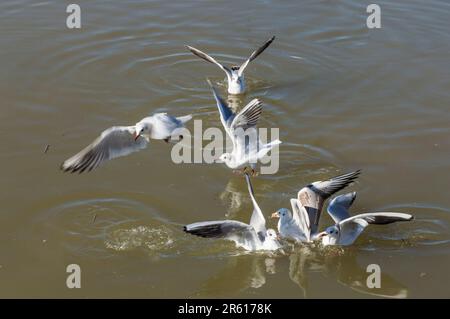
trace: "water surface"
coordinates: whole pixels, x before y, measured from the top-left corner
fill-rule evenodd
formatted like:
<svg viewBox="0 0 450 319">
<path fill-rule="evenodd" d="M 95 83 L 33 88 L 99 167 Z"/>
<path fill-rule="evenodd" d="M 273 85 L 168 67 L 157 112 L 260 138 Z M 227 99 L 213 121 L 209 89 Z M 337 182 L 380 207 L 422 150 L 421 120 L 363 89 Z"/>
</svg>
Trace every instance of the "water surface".
<svg viewBox="0 0 450 319">
<path fill-rule="evenodd" d="M 0 297 L 294 297 L 449 297 L 450 237 L 450 140 L 449 5 L 447 1 L 378 1 L 382 9 L 382 29 L 369 31 L 366 26 L 366 3 L 362 1 L 210 1 L 77 1 L 82 10 L 82 30 L 68 30 L 65 25 L 67 1 L 10 0 L 0 3 L 0 139 L 2 150 L 0 157 Z M 170 160 L 170 146 L 163 143 L 151 143 L 150 149 L 112 162 L 89 174 L 73 175 L 61 173 L 59 164 L 92 141 L 103 130 L 114 125 L 130 125 L 152 112 L 166 111 L 176 115 L 191 113 L 207 127 L 220 127 L 216 106 L 204 78 L 212 78 L 226 96 L 221 70 L 194 57 L 183 46 L 190 43 L 228 63 L 238 63 L 271 35 L 278 36 L 272 46 L 247 68 L 250 91 L 236 102 L 242 104 L 257 96 L 265 102 L 261 125 L 281 127 L 280 172 L 271 176 L 260 176 L 253 181 L 257 199 L 266 215 L 283 206 L 307 183 L 359 168 L 364 171 L 358 182 L 348 189 L 359 191 L 352 213 L 380 210 L 391 210 L 413 213 L 415 222 L 368 228 L 352 248 L 323 250 L 318 247 L 298 247 L 285 254 L 249 254 L 236 249 L 232 243 L 196 238 L 182 233 L 182 225 L 201 220 L 232 218 L 248 222 L 251 208 L 244 180 L 220 165 L 174 165 Z M 82 270 L 82 289 L 70 290 L 65 286 L 67 264 L 78 263 Z M 379 264 L 383 273 L 381 289 L 368 289 L 365 285 L 367 264 Z M 328 226 L 332 220 L 324 213 L 321 226 Z"/>
</svg>

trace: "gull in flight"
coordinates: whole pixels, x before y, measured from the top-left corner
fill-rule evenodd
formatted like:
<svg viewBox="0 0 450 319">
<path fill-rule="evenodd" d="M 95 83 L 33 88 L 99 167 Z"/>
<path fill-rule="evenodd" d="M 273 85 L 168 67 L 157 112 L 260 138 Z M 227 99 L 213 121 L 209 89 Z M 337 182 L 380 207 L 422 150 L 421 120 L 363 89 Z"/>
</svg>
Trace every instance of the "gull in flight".
<svg viewBox="0 0 450 319">
<path fill-rule="evenodd" d="M 297 197 L 290 200 L 292 209 L 292 213 L 288 208 L 282 208 L 272 214 L 271 218 L 279 218 L 278 225 L 278 230 L 282 238 L 290 239 L 299 242 L 311 242 L 317 239 L 318 233 L 317 231 L 320 217 L 324 202 L 335 193 L 346 187 L 358 177 L 360 170 L 337 176 L 325 181 L 317 181 L 302 188 L 298 193 Z"/>
<path fill-rule="evenodd" d="M 253 176 L 256 173 L 255 168 L 258 160 L 262 158 L 275 146 L 281 143 L 278 139 L 266 144 L 262 143 L 257 132 L 256 125 L 262 112 L 262 102 L 258 99 L 254 99 L 243 108 L 239 113 L 235 114 L 228 105 L 219 95 L 210 81 L 208 80 L 209 85 L 210 85 L 218 107 L 221 121 L 226 132 L 232 141 L 233 146 L 232 153 L 223 153 L 216 162 L 224 163 L 230 168 L 234 170 L 242 169 L 245 174 L 249 163 L 251 170 Z"/>
<path fill-rule="evenodd" d="M 213 58 L 207 54 L 197 49 L 190 46 L 186 46 L 193 54 L 203 59 L 220 67 L 226 74 L 228 82 L 228 93 L 233 94 L 242 94 L 245 92 L 246 88 L 244 76 L 244 71 L 248 64 L 257 57 L 274 41 L 275 37 L 273 36 L 266 42 L 260 47 L 252 53 L 248 59 L 240 66 L 233 66 L 230 68 L 223 65 L 218 62 Z"/>
<path fill-rule="evenodd" d="M 184 226 L 184 231 L 197 236 L 208 238 L 222 238 L 227 240 L 234 241 L 237 246 L 250 251 L 265 250 L 272 251 L 281 248 L 276 231 L 272 229 L 266 229 L 266 222 L 261 210 L 255 199 L 253 189 L 249 176 L 246 172 L 245 175 L 249 193 L 254 207 L 249 224 L 233 220 L 209 221 L 195 223 Z"/>
<path fill-rule="evenodd" d="M 401 221 L 411 221 L 414 217 L 409 214 L 394 212 L 382 212 L 366 213 L 350 216 L 348 210 L 353 203 L 356 197 L 356 192 L 355 192 L 335 197 L 330 203 L 327 209 L 328 214 L 330 215 L 336 224 L 327 228 L 325 231 L 318 234 L 318 238 L 321 238 L 323 246 L 332 245 L 342 245 L 344 246 L 353 244 L 354 242 L 369 224 L 378 224 L 376 225 L 388 224 Z"/>
<path fill-rule="evenodd" d="M 182 135 L 177 136 L 176 132 L 183 127 L 185 123 L 191 119 L 193 115 L 189 115 L 178 117 L 174 117 L 165 113 L 157 113 L 149 117 L 146 117 L 133 126 L 114 126 L 102 132 L 100 136 L 89 145 L 74 156 L 68 159 L 61 165 L 61 169 L 66 172 L 77 172 L 82 173 L 87 170 L 90 171 L 106 161 L 115 158 L 128 155 L 132 153 L 146 148 L 150 139 L 162 140 L 169 142 L 173 139 L 183 139 Z"/>
</svg>

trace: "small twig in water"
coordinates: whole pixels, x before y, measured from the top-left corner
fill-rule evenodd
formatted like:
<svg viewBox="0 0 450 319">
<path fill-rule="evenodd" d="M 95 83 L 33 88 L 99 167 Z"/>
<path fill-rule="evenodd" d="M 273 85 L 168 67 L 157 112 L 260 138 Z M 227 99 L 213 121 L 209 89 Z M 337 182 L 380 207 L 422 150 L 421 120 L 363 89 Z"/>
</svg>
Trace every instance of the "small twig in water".
<svg viewBox="0 0 450 319">
<path fill-rule="evenodd" d="M 45 148 L 44 153 L 45 155 L 47 153 L 50 147 L 50 146 L 48 143 Z"/>
</svg>

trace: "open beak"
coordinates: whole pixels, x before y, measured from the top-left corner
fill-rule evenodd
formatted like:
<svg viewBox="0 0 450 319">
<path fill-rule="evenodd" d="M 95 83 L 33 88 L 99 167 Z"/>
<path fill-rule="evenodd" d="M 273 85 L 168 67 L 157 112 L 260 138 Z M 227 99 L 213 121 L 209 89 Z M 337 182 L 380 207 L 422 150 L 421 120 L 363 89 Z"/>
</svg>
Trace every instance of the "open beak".
<svg viewBox="0 0 450 319">
<path fill-rule="evenodd" d="M 278 212 L 274 212 L 271 216 L 271 218 L 279 218 L 280 217 Z"/>
<path fill-rule="evenodd" d="M 140 136 L 140 134 L 136 133 L 134 135 L 134 140 L 137 141 L 137 140 Z"/>
</svg>

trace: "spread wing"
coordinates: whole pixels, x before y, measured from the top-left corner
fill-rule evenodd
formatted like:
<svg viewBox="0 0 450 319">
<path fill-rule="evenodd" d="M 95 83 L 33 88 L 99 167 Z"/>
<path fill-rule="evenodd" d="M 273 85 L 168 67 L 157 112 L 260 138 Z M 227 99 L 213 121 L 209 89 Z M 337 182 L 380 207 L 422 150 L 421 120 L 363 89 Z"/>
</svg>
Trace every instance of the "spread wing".
<svg viewBox="0 0 450 319">
<path fill-rule="evenodd" d="M 368 213 L 356 215 L 352 217 L 346 219 L 338 223 L 338 227 L 340 228 L 340 234 L 339 243 L 342 245 L 351 245 L 369 224 L 388 224 L 401 221 L 409 221 L 413 219 L 413 216 L 409 214 L 392 212 L 378 212 L 374 213 Z"/>
<path fill-rule="evenodd" d="M 356 197 L 356 192 L 352 192 L 347 194 L 338 196 L 333 199 L 329 204 L 327 210 L 328 213 L 336 223 L 337 223 L 350 217 L 350 215 L 348 211 L 350 207 L 353 203 Z"/>
<path fill-rule="evenodd" d="M 233 132 L 239 128 L 243 129 L 244 131 L 249 128 L 255 127 L 261 115 L 262 111 L 262 102 L 258 99 L 254 99 L 248 103 L 234 118 L 230 126 L 230 128 Z"/>
<path fill-rule="evenodd" d="M 208 62 L 212 63 L 220 67 L 226 74 L 228 78 L 231 78 L 232 74 L 232 71 L 228 68 L 223 65 L 207 54 L 195 48 L 190 46 L 186 46 L 188 50 L 189 50 L 195 55 L 203 59 Z"/>
<path fill-rule="evenodd" d="M 359 236 L 368 225 L 367 221 L 361 218 L 352 218 L 342 221 L 338 226 L 340 231 L 339 240 L 339 245 L 351 245 Z"/>
<path fill-rule="evenodd" d="M 230 130 L 230 126 L 232 122 L 235 117 L 235 115 L 225 100 L 223 100 L 214 87 L 208 78 L 207 81 L 212 90 L 217 106 L 219 110 L 220 117 L 223 127 L 224 125 L 225 130 L 230 136 L 231 138 Z"/>
<path fill-rule="evenodd" d="M 325 200 L 335 193 L 343 189 L 356 179 L 360 175 L 360 170 L 337 176 L 325 181 L 317 181 L 301 189 L 298 193 L 298 199 L 300 203 L 306 210 L 309 216 L 311 223 L 311 227 L 312 233 L 316 233 L 319 222 L 321 212 Z"/>
<path fill-rule="evenodd" d="M 396 212 L 374 212 L 372 213 L 365 213 L 356 215 L 347 219 L 341 222 L 347 222 L 351 221 L 355 219 L 361 219 L 365 220 L 369 224 L 374 224 L 381 225 L 404 221 L 409 221 L 413 220 L 413 216 L 409 214 Z"/>
<path fill-rule="evenodd" d="M 311 238 L 311 225 L 309 217 L 307 212 L 305 208 L 301 206 L 297 199 L 290 199 L 293 215 L 293 219 L 298 228 L 301 233 L 301 235 L 305 238 L 307 242 L 309 242 Z"/>
<path fill-rule="evenodd" d="M 253 52 L 250 56 L 240 67 L 238 73 L 239 76 L 242 76 L 243 72 L 250 62 L 257 58 L 266 48 L 270 46 L 270 44 L 274 41 L 275 37 L 276 36 L 272 36 L 269 40 L 264 43 L 263 45 Z"/>
<path fill-rule="evenodd" d="M 258 248 L 258 241 L 254 229 L 249 225 L 238 221 L 230 220 L 225 220 L 221 221 L 208 221 L 195 223 L 184 226 L 184 231 L 193 235 L 208 238 L 220 238 L 232 241 L 236 243 L 236 245 L 244 248 L 248 250 L 254 250 Z"/>
<path fill-rule="evenodd" d="M 244 233 L 248 232 L 252 229 L 249 225 L 242 222 L 231 220 L 223 220 L 219 221 L 207 221 L 194 223 L 184 226 L 184 231 L 193 235 L 206 238 L 227 238 L 231 236 L 240 236 Z"/>
<path fill-rule="evenodd" d="M 69 171 L 73 173 L 76 172 L 82 173 L 86 170 L 90 171 L 108 160 L 123 156 L 125 156 L 143 149 L 147 147 L 148 142 L 145 138 L 141 137 L 136 140 L 134 139 L 135 128 L 133 125 L 128 127 L 112 127 L 106 130 L 94 141 L 84 149 L 72 157 L 68 159 L 61 165 L 61 169 L 66 172 Z"/>
<path fill-rule="evenodd" d="M 260 100 L 254 99 L 243 108 L 234 118 L 230 126 L 230 136 L 233 142 L 234 149 L 235 153 L 238 158 L 245 158 L 250 161 L 255 159 L 250 157 L 258 155 L 257 154 L 260 144 L 259 136 L 256 127 L 256 125 L 260 117 L 262 110 L 262 104 Z"/>
<path fill-rule="evenodd" d="M 249 175 L 245 172 L 245 176 L 248 188 L 249 193 L 254 207 L 250 221 L 250 226 L 254 228 L 260 239 L 262 240 L 265 238 L 266 232 L 266 222 L 261 210 L 254 196 L 253 188 L 251 182 Z"/>
</svg>

